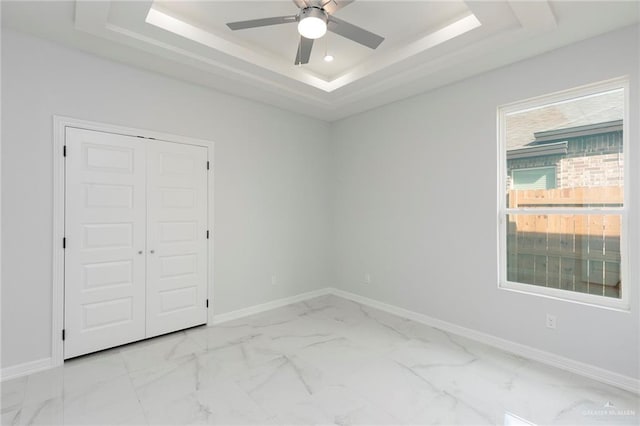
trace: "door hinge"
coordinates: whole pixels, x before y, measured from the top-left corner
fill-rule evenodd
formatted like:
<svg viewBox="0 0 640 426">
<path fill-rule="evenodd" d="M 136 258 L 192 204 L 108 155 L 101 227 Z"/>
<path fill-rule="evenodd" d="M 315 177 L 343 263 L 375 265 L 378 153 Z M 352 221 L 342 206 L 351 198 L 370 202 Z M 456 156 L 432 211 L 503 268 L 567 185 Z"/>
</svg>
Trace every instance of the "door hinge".
<svg viewBox="0 0 640 426">
<path fill-rule="evenodd" d="M 63 157 L 66 157 L 67 155 L 67 147 L 65 144 L 63 147 Z"/>
<path fill-rule="evenodd" d="M 207 230 L 206 233 L 206 238 L 209 239 L 209 234 L 210 236 L 209 231 L 210 230 Z"/>
<path fill-rule="evenodd" d="M 64 341 L 66 336 L 65 335 L 65 329 L 62 329 L 62 334 L 61 332 L 62 336 L 62 340 Z"/>
<path fill-rule="evenodd" d="M 63 245 L 62 243 L 63 249 L 66 249 L 66 237 L 63 237 Z"/>
<path fill-rule="evenodd" d="M 209 305 L 209 299 L 206 299 L 206 306 L 208 309 Z"/>
<path fill-rule="evenodd" d="M 206 166 L 207 170 L 211 169 L 210 168 L 210 163 L 208 160 Z"/>
</svg>

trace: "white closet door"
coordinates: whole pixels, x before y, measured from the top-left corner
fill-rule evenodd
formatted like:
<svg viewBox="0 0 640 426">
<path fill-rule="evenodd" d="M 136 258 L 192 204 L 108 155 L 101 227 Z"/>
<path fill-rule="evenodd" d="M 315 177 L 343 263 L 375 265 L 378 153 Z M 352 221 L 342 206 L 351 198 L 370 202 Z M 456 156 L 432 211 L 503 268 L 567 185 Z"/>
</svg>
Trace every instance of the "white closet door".
<svg viewBox="0 0 640 426">
<path fill-rule="evenodd" d="M 68 358 L 145 338 L 145 217 L 146 141 L 137 138 L 71 128 L 66 129 L 67 155 L 66 159 L 65 274 L 65 331 L 64 357 Z"/>
<path fill-rule="evenodd" d="M 207 319 L 206 301 L 207 273 L 207 148 L 160 141 L 149 141 L 147 148 L 148 159 L 147 166 L 147 236 L 147 337 L 154 336 L 189 327 L 206 323 Z"/>
</svg>

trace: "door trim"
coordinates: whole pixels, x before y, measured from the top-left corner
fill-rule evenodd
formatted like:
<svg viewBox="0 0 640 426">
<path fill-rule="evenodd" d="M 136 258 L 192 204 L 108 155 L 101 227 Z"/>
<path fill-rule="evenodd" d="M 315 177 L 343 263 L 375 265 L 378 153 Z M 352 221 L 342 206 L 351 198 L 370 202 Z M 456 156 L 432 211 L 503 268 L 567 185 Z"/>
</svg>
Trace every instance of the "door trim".
<svg viewBox="0 0 640 426">
<path fill-rule="evenodd" d="M 149 139 L 207 147 L 210 166 L 208 177 L 207 203 L 208 209 L 207 218 L 210 237 L 207 241 L 207 297 L 211 301 L 207 315 L 207 323 L 213 323 L 214 304 L 213 291 L 214 286 L 213 273 L 214 246 L 213 239 L 215 233 L 213 229 L 214 219 L 214 141 L 194 138 L 149 130 L 83 120 L 65 116 L 53 115 L 53 233 L 52 286 L 51 359 L 52 368 L 64 364 L 64 355 L 62 333 L 64 326 L 64 281 L 65 255 L 62 243 L 65 233 L 65 159 L 63 155 L 66 128 L 70 127 Z"/>
</svg>

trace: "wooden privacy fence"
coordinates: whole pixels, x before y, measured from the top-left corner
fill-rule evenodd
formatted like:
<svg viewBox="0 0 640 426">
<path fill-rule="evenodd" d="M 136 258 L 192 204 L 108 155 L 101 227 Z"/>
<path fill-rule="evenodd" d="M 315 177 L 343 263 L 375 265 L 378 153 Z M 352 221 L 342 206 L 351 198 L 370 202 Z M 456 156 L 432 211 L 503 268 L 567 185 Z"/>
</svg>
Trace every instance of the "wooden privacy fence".
<svg viewBox="0 0 640 426">
<path fill-rule="evenodd" d="M 507 238 L 507 254 L 508 280 L 615 297 L 619 297 L 621 216 L 616 214 L 590 214 L 586 215 L 560 214 L 526 214 L 509 215 Z M 622 207 L 623 197 L 623 188 L 617 187 L 569 188 L 542 190 L 509 190 L 509 208 L 532 207 Z"/>
</svg>

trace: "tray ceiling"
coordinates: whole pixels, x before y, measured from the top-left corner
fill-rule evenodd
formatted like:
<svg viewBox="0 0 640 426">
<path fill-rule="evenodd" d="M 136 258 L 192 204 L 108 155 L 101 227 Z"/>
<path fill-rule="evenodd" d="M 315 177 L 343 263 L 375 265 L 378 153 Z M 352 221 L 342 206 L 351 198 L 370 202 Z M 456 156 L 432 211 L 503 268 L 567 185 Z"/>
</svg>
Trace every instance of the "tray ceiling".
<svg viewBox="0 0 640 426">
<path fill-rule="evenodd" d="M 326 120 L 335 120 L 386 103 L 614 29 L 638 22 L 638 2 L 476 1 L 376 1 L 358 0 L 337 11 L 335 16 L 385 37 L 385 41 L 375 51 L 332 33 L 316 41 L 308 65 L 296 66 L 294 62 L 299 37 L 295 23 L 237 31 L 228 30 L 226 22 L 295 14 L 299 8 L 291 1 L 142 1 L 17 2 L 2 1 L 3 25 L 48 38 L 101 55 L 241 96 L 250 98 Z M 336 58 L 332 63 L 322 61 L 326 51 Z"/>
<path fill-rule="evenodd" d="M 375 56 L 390 56 L 399 48 L 443 28 L 472 14 L 463 1 L 446 2 L 396 2 L 390 8 L 389 3 L 357 1 L 339 10 L 335 16 L 386 37 L 379 49 L 373 50 L 330 32 L 325 36 L 316 41 L 309 64 L 303 66 L 303 70 L 324 80 L 331 81 Z M 228 42 L 259 52 L 287 67 L 291 67 L 298 45 L 299 37 L 295 23 L 231 32 L 225 23 L 266 17 L 292 15 L 297 13 L 299 9 L 292 1 L 247 1 L 185 2 L 153 1 L 151 9 L 193 25 Z M 329 64 L 323 60 L 325 50 L 336 58 Z M 165 30 L 173 30 L 170 23 Z"/>
</svg>

